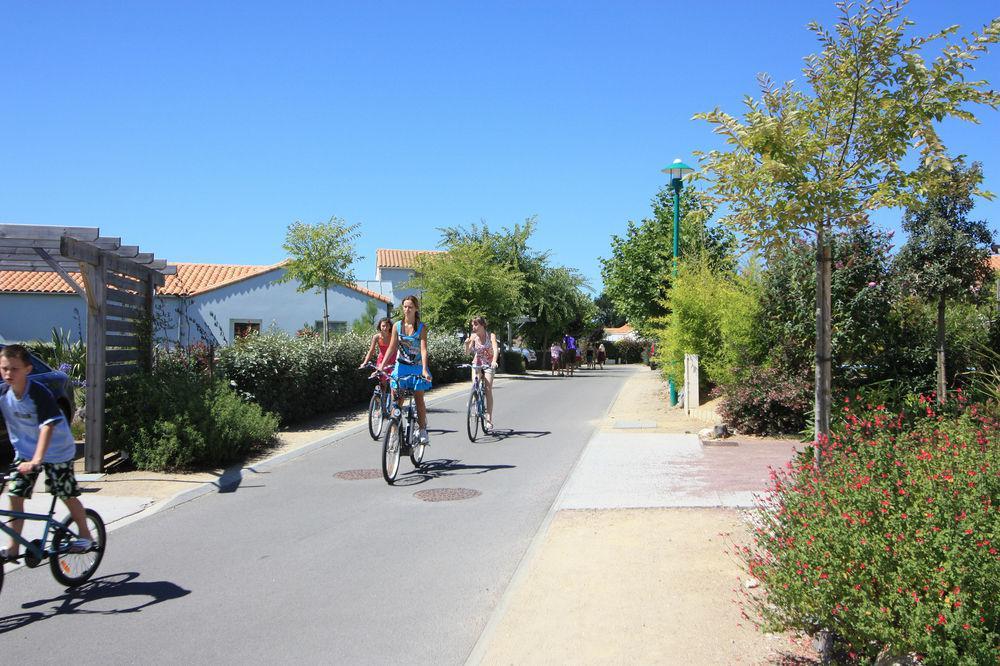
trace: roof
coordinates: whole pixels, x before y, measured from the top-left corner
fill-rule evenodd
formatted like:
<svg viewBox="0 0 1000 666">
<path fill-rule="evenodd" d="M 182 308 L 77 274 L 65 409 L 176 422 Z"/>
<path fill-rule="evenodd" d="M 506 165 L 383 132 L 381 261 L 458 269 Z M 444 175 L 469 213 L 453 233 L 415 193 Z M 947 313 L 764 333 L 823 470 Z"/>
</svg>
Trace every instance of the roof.
<svg viewBox="0 0 1000 666">
<path fill-rule="evenodd" d="M 376 268 L 414 268 L 416 258 L 421 255 L 432 254 L 443 254 L 444 251 L 428 250 L 384 249 L 380 248 L 376 250 Z"/>
<path fill-rule="evenodd" d="M 190 263 L 170 264 L 176 267 L 176 274 L 166 276 L 166 283 L 157 293 L 161 295 L 182 296 L 192 296 L 207 292 L 282 268 L 286 262 L 266 266 Z M 0 293 L 33 293 L 74 294 L 73 290 L 54 272 L 8 271 L 0 271 Z M 345 287 L 369 297 L 388 303 L 392 302 L 390 298 L 377 292 L 354 285 L 345 285 Z M 69 273 L 79 284 L 83 284 L 80 273 Z"/>
<path fill-rule="evenodd" d="M 627 323 L 620 327 L 604 327 L 605 335 L 626 335 L 634 331 L 630 324 Z"/>
<path fill-rule="evenodd" d="M 991 267 L 995 270 L 1000 271 L 1000 254 L 996 254 L 991 256 L 989 262 Z"/>
</svg>

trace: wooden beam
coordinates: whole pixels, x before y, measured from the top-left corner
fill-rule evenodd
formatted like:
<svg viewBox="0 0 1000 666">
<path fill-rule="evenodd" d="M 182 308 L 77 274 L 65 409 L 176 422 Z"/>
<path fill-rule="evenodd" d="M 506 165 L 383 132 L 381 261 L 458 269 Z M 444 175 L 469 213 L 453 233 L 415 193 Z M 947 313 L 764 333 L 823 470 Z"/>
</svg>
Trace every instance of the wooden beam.
<svg viewBox="0 0 1000 666">
<path fill-rule="evenodd" d="M 117 237 L 100 237 L 95 240 L 89 242 L 102 249 L 116 251 L 121 245 L 121 238 Z"/>
<path fill-rule="evenodd" d="M 104 326 L 107 331 L 130 333 L 134 334 L 138 333 L 138 327 L 136 323 L 132 321 L 108 319 L 104 322 Z"/>
<path fill-rule="evenodd" d="M 145 301 L 145 295 L 141 295 L 137 294 L 109 288 L 106 295 L 106 300 L 108 301 L 132 305 L 140 308 L 144 307 Z"/>
<path fill-rule="evenodd" d="M 151 269 L 134 259 L 117 256 L 109 252 L 103 252 L 94 246 L 70 237 L 64 237 L 61 242 L 61 253 L 64 257 L 91 264 L 96 264 L 97 258 L 102 255 L 106 257 L 106 268 L 117 273 L 121 273 L 140 280 L 145 280 L 150 273 Z M 163 279 L 162 273 L 158 279 Z M 140 253 L 137 257 L 143 257 Z"/>
<path fill-rule="evenodd" d="M 127 290 L 142 294 L 145 288 L 145 282 L 141 282 L 112 272 L 107 273 L 107 284 L 121 290 Z"/>
<path fill-rule="evenodd" d="M 112 349 L 105 352 L 106 359 L 107 363 L 140 361 L 144 355 L 144 351 L 140 349 Z"/>
<path fill-rule="evenodd" d="M 106 376 L 109 378 L 138 373 L 142 367 L 137 364 L 123 364 L 119 365 L 108 365 L 106 368 Z"/>
<path fill-rule="evenodd" d="M 106 306 L 106 316 L 117 317 L 127 319 L 140 319 L 143 315 L 143 309 L 132 306 L 128 306 L 115 304 L 109 302 Z"/>
<path fill-rule="evenodd" d="M 35 225 L 0 224 L 0 238 L 54 240 L 58 240 L 65 236 L 85 241 L 95 241 L 101 236 L 98 228 L 61 226 Z"/>
<path fill-rule="evenodd" d="M 86 294 L 81 286 L 70 276 L 68 272 L 61 267 L 44 249 L 36 247 L 34 250 L 63 280 L 68 285 L 79 295 L 86 300 Z"/>
<path fill-rule="evenodd" d="M 100 256 L 94 265 L 81 264 L 88 294 L 87 333 L 87 381 L 85 460 L 85 471 L 90 472 L 103 472 L 104 460 L 103 454 L 105 430 L 104 426 L 106 389 L 106 350 L 105 281 L 106 265 L 104 256 Z"/>
<path fill-rule="evenodd" d="M 134 348 L 139 346 L 141 340 L 137 336 L 125 334 L 114 334 L 110 333 L 105 336 L 107 347 L 115 347 Z"/>
<path fill-rule="evenodd" d="M 36 272 L 41 271 L 52 272 L 52 267 L 41 258 L 29 259 L 26 257 L 20 257 L 16 259 L 6 257 L 0 253 L 0 270 Z M 68 271 L 74 272 L 78 271 L 78 266 L 74 263 L 57 261 L 62 267 Z"/>
</svg>

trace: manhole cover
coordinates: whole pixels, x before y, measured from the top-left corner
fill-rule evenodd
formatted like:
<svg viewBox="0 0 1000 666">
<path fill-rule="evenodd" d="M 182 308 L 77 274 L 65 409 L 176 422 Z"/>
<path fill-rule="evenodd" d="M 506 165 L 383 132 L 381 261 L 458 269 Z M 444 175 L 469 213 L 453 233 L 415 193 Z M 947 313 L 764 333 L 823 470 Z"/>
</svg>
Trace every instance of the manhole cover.
<svg viewBox="0 0 1000 666">
<path fill-rule="evenodd" d="M 378 469 L 356 469 L 352 470 L 342 471 L 335 474 L 335 477 L 346 480 L 362 480 L 380 478 L 382 472 Z"/>
<path fill-rule="evenodd" d="M 480 495 L 481 492 L 473 489 L 461 488 L 442 488 L 440 489 L 432 489 L 419 491 L 414 493 L 415 497 L 424 501 L 432 502 L 460 500 L 469 499 Z"/>
</svg>

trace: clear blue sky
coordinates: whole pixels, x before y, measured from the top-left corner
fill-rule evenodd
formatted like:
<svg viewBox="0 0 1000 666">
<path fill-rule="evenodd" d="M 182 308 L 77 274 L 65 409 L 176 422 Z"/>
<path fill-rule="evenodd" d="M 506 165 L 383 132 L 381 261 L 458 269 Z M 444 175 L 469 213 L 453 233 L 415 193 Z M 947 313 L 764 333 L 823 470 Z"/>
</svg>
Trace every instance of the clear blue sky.
<svg viewBox="0 0 1000 666">
<path fill-rule="evenodd" d="M 801 57 L 818 49 L 805 24 L 813 18 L 831 26 L 837 16 L 832 1 L 610 2 L 214 2 L 175 0 L 168 2 L 5 2 L 0 11 L 0 222 L 96 226 L 171 261 L 263 264 L 279 261 L 286 225 L 296 220 L 319 222 L 336 215 L 361 226 L 359 278 L 373 278 L 376 247 L 434 248 L 440 238 L 435 228 L 484 222 L 497 229 L 537 215 L 536 248 L 551 250 L 554 262 L 577 268 L 599 289 L 601 256 L 607 254 L 608 237 L 649 213 L 649 201 L 666 178 L 659 171 L 673 159 L 718 145 L 707 124 L 690 120 L 692 114 L 718 106 L 738 114 L 743 95 L 755 93 L 755 74 L 767 71 L 777 80 L 800 79 Z M 1000 192 L 1000 112 L 984 111 L 981 126 L 950 123 L 943 129 L 946 144 L 984 164 L 988 188 Z M 995 0 L 913 1 L 908 11 L 922 34 L 953 23 L 977 30 L 1000 10 Z M 1000 87 L 1000 48 L 978 65 L 977 74 Z M 975 211 L 998 229 L 1000 202 L 983 203 Z M 879 222 L 892 227 L 899 214 L 880 215 Z"/>
</svg>

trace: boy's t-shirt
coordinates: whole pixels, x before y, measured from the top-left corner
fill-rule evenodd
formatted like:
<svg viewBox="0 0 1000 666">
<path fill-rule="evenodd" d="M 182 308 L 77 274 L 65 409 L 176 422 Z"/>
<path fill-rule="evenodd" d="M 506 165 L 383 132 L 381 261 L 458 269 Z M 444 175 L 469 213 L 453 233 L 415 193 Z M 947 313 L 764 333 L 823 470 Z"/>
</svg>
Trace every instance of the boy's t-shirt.
<svg viewBox="0 0 1000 666">
<path fill-rule="evenodd" d="M 54 427 L 44 459 L 44 463 L 58 463 L 71 461 L 76 453 L 75 443 L 68 424 L 52 393 L 46 386 L 29 378 L 27 386 L 22 399 L 18 399 L 8 383 L 0 383 L 0 411 L 3 415 L 10 441 L 18 457 L 29 461 L 33 456 L 38 444 L 40 426 L 52 423 Z"/>
</svg>

